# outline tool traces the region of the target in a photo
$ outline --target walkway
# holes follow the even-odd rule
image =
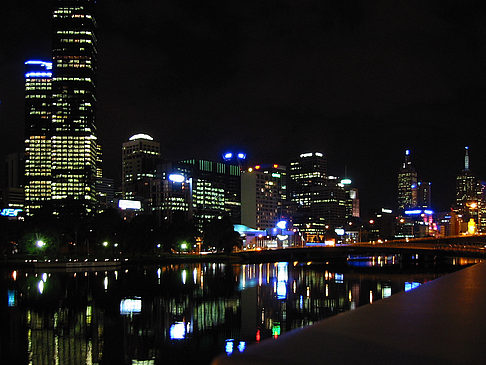
[[[401,292],[390,297],[345,313],[340,314],[303,329],[295,330],[283,335],[277,340],[270,339],[249,347],[244,353],[231,356],[222,355],[213,361],[213,365],[268,364],[407,364],[486,364],[486,263],[480,263],[427,283],[409,292]]]

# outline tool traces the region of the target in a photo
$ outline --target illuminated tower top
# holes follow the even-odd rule
[[[467,145],[465,148],[465,166],[464,171],[469,171],[470,167],[469,166],[469,156],[468,152],[469,148]]]

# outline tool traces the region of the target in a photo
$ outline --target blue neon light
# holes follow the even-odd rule
[[[225,160],[229,160],[233,158],[233,154],[230,152],[226,152],[228,153],[223,154],[223,159]]]
[[[241,152],[237,154],[238,159],[246,159],[246,155],[245,153],[241,153]]]
[[[51,78],[52,76],[52,72],[29,72],[25,74],[26,79],[27,78]]]
[[[16,217],[19,215],[17,214],[23,211],[22,209],[5,208],[0,213],[1,216],[12,217]]]
[[[408,215],[417,215],[422,213],[422,210],[417,209],[415,210],[409,210],[405,211],[405,214]]]
[[[424,210],[424,213],[430,215],[432,215],[434,212],[431,210]]]
[[[30,60],[28,61],[27,61],[23,64],[30,65],[40,65],[44,67],[49,70],[52,69],[52,62],[48,62],[39,60]]]

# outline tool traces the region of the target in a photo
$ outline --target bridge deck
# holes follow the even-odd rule
[[[467,363],[486,364],[486,263],[480,263],[427,283],[412,291],[400,293],[368,305],[335,316],[303,329],[295,330],[283,335],[277,340],[270,339],[249,347],[244,353],[231,356],[221,355],[213,361],[213,365],[270,364],[354,364],[358,363],[409,364],[463,364]]]

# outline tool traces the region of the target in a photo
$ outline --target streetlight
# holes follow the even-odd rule
[[[35,244],[38,248],[42,248],[45,247],[46,243],[42,240],[40,240],[40,239],[36,241]]]

